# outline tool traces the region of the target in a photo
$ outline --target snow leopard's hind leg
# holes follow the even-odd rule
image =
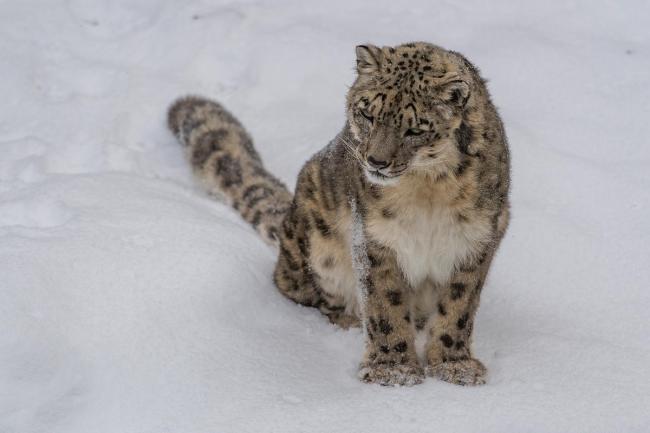
[[[314,307],[327,316],[330,322],[344,328],[360,326],[360,321],[358,317],[350,313],[345,299],[324,289],[322,279],[314,268],[312,260],[315,246],[312,241],[316,228],[310,218],[305,203],[296,199],[289,210],[280,233],[280,246],[279,255],[274,274],[274,282],[281,292],[287,297],[302,305]]]
[[[209,192],[225,197],[231,206],[235,208],[245,220],[251,224],[266,242],[278,246],[278,233],[293,196],[280,181],[265,169],[249,135],[237,119],[218,103],[199,97],[188,96],[177,100],[170,108],[168,114],[168,126],[186,148],[187,155],[196,176],[202,181]]]

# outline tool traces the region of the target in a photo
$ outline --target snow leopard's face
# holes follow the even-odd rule
[[[471,75],[468,70],[469,64],[459,55],[429,44],[416,43],[403,45],[395,48],[388,47],[380,48],[370,45],[357,47],[357,66],[358,76],[348,95],[348,119],[351,130],[358,143],[352,145],[354,154],[361,162],[370,181],[381,184],[396,183],[401,175],[414,170],[433,172],[436,176],[442,173],[458,159],[457,136],[463,113],[471,96]]]

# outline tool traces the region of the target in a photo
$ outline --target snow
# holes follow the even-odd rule
[[[95,0],[7,0],[0,3],[0,222],[0,432],[378,432],[639,432],[650,431],[650,290],[650,170],[650,74],[650,3],[576,0],[564,2],[329,1]],[[316,311],[292,304],[274,289],[271,278],[275,255],[232,210],[208,197],[194,182],[180,148],[164,125],[166,106],[179,95],[193,93],[220,99],[249,127],[270,170],[291,186],[304,160],[331,140],[343,125],[344,93],[353,79],[354,46],[360,43],[392,44],[423,39],[464,53],[482,69],[505,122],[513,155],[513,220],[486,285],[476,326],[475,351],[490,369],[487,386],[467,389],[430,379],[413,388],[385,388],[359,383],[355,373],[364,348],[361,330],[338,330]]]

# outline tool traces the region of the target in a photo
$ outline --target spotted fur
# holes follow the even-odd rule
[[[280,252],[273,279],[282,294],[298,303],[317,308],[333,322],[345,327],[362,325],[367,347],[359,371],[360,380],[387,385],[411,385],[421,382],[425,373],[462,386],[484,383],[487,369],[471,353],[471,337],[480,295],[491,261],[508,224],[509,154],[503,126],[478,70],[463,55],[426,43],[412,43],[394,47],[357,46],[357,77],[347,96],[347,120],[340,134],[325,148],[310,159],[301,170],[293,197],[264,167],[248,135],[236,119],[217,103],[194,97],[181,99],[170,108],[169,126],[185,145],[195,172],[212,192],[224,194],[230,202]],[[426,370],[419,364],[414,342],[416,329],[424,329],[429,335]]]
[[[264,240],[273,245],[279,245],[278,233],[291,202],[291,195],[285,186],[275,177],[266,171],[249,135],[236,118],[219,104],[199,97],[189,96],[177,100],[170,109],[168,115],[168,126],[186,148],[188,158],[197,177],[202,180],[210,192],[224,198],[257,230]]]

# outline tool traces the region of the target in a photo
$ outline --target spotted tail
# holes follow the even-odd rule
[[[168,112],[168,127],[185,147],[188,158],[195,174],[204,184],[210,193],[223,196],[258,232],[264,240],[273,245],[278,245],[277,234],[280,230],[283,218],[291,203],[292,195],[282,183],[265,169],[249,135],[237,119],[218,103],[203,98],[190,96],[179,99],[173,103]]]

